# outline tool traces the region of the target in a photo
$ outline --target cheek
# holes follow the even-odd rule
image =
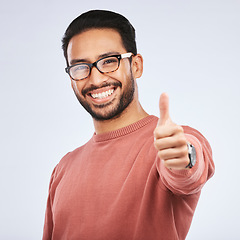
[[[131,74],[131,69],[129,65],[129,63],[124,62],[124,64],[122,64],[120,69],[119,70],[121,71],[116,72],[119,74],[115,76],[117,77],[115,78],[117,78],[121,81],[123,85],[129,84],[129,79],[131,78],[132,72]]]

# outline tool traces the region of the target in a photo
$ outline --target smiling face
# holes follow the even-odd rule
[[[135,56],[132,56],[132,65],[128,58],[120,60],[120,67],[114,72],[102,74],[94,67],[93,67],[89,76],[82,80],[76,81],[72,80],[72,87],[79,101],[82,105],[91,115],[96,120],[100,121],[119,117],[123,111],[130,107],[131,103],[137,100],[137,94],[135,90],[136,84],[135,78],[139,76],[139,72],[136,71]],[[67,51],[68,61],[70,66],[77,63],[92,63],[106,56],[126,53],[127,52],[122,43],[121,37],[119,33],[112,29],[91,29],[77,35],[70,40]]]

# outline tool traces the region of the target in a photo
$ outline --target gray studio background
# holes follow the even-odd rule
[[[138,52],[142,54],[144,59],[144,75],[138,80],[141,102],[149,114],[159,115],[158,100],[162,92],[168,92],[170,99],[170,111],[172,119],[177,123],[194,127],[203,133],[211,143],[216,167],[216,174],[207,184],[203,190],[187,240],[203,240],[240,239],[239,228],[240,207],[239,180],[240,157],[239,152],[240,115],[239,111],[240,97],[240,70],[240,1],[228,0],[179,1],[175,0],[121,1],[77,1],[73,0],[65,1],[50,0],[34,1],[29,0],[15,1],[0,1],[0,82],[0,147],[1,151],[0,166],[0,240],[30,240],[41,239],[50,176],[54,167],[65,154],[86,142],[92,135],[94,131],[91,118],[82,108],[73,94],[69,79],[64,71],[65,63],[61,49],[61,38],[68,24],[82,12],[92,9],[108,9],[116,11],[126,16],[136,28],[137,36]]]

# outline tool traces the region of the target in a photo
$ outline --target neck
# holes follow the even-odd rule
[[[125,127],[142,119],[148,116],[148,115],[144,110],[139,102],[140,101],[135,102],[133,101],[128,108],[125,109],[118,118],[114,118],[109,120],[101,121],[100,121],[93,119],[95,130],[96,134],[99,134],[108,132],[112,131]]]

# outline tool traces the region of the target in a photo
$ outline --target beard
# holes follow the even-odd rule
[[[92,117],[94,119],[98,121],[102,121],[119,118],[124,110],[126,109],[133,100],[135,91],[135,88],[134,79],[131,71],[131,73],[128,79],[128,83],[120,97],[120,98],[117,103],[114,104],[115,99],[109,102],[102,104],[98,105],[94,105],[93,104],[94,108],[90,106],[90,105],[85,99],[80,97],[78,93],[77,93],[74,88],[74,92],[79,102]],[[116,80],[115,81],[107,82],[103,83],[102,85],[97,87],[95,86],[85,89],[82,90],[82,95],[84,96],[90,91],[105,87],[111,86],[118,87],[122,89],[122,83]],[[99,110],[101,111],[96,111]]]

